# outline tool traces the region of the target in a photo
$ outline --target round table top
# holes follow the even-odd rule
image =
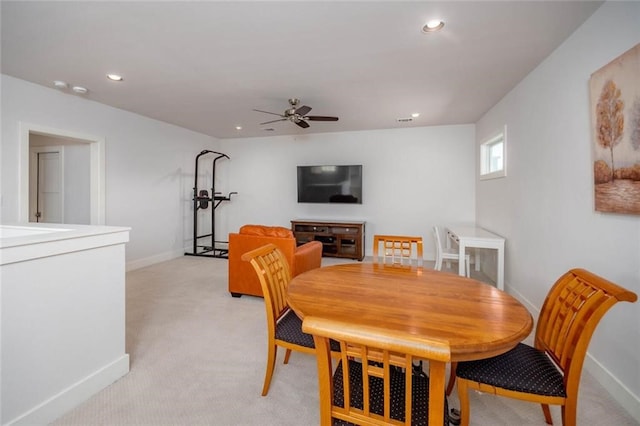
[[[302,319],[306,315],[343,320],[360,324],[402,331],[448,342],[451,352],[451,361],[461,361],[485,358],[506,352],[528,336],[533,326],[532,317],[525,307],[511,295],[492,286],[466,277],[425,268],[375,263],[360,262],[342,264],[314,269],[297,276],[289,283],[287,300],[290,306]]]

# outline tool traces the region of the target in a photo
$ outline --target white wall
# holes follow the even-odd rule
[[[562,273],[573,267],[583,267],[640,294],[640,216],[598,213],[594,211],[591,123],[589,115],[589,79],[591,74],[636,44],[640,41],[640,2],[608,2],[498,104],[487,113],[476,125],[477,144],[505,123],[508,128],[508,176],[503,179],[477,182],[477,222],[506,237],[506,287],[528,301],[534,309],[539,309],[549,288]],[[613,307],[596,330],[590,346],[587,367],[640,422],[640,304],[622,303]]]
[[[24,123],[104,138],[106,155],[106,225],[131,226],[131,239],[127,246],[127,263],[129,269],[182,255],[184,247],[191,248],[192,222],[192,193],[196,155],[205,148],[230,155],[231,160],[221,159],[216,166],[216,189],[225,195],[232,191],[240,193],[215,209],[217,240],[226,240],[228,232],[235,232],[245,223],[261,223],[286,226],[294,218],[358,219],[367,221],[367,254],[371,253],[371,238],[374,233],[401,233],[425,236],[426,257],[433,257],[434,251],[430,229],[433,224],[474,221],[475,162],[473,157],[474,125],[469,125],[304,135],[298,136],[219,140],[174,126],[4,75],[2,79],[2,222],[18,221],[19,123]],[[360,205],[332,205],[298,204],[296,196],[296,166],[303,164],[362,164],[364,168],[364,203]],[[199,189],[211,189],[212,156],[204,156],[199,163]],[[210,209],[199,214],[200,234],[208,232]]]
[[[475,188],[474,125],[460,125],[372,131],[314,134],[310,135],[221,140],[221,150],[232,158],[227,164],[226,174],[221,174],[223,192],[237,191],[231,202],[221,207],[216,223],[220,226],[220,232],[235,232],[244,224],[255,223],[290,227],[290,220],[298,218],[366,220],[366,254],[371,256],[372,236],[377,233],[421,235],[425,238],[425,257],[434,258],[435,250],[431,235],[431,227],[436,224],[474,221],[474,194]],[[363,168],[363,205],[310,204],[297,204],[296,165],[362,164]]]
[[[67,94],[7,76],[2,75],[2,123],[1,218],[3,222],[17,221],[19,200],[19,126],[21,122],[64,131],[96,136],[105,140],[106,186],[106,225],[131,226],[130,241],[127,245],[127,264],[130,269],[181,255],[192,229],[191,190],[193,186],[194,158],[202,149],[215,149],[216,139],[181,128],[97,103],[81,97]]]
[[[65,197],[64,201],[65,219],[68,223],[79,224],[90,224],[90,188],[89,184],[90,170],[90,148],[88,144],[69,144],[65,146],[65,174],[64,179],[65,187],[64,191]]]

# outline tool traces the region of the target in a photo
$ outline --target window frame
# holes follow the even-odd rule
[[[480,145],[480,153],[479,176],[480,180],[486,180],[507,177],[507,128],[505,124],[504,128],[495,132],[484,140]],[[490,164],[490,149],[502,141],[502,168],[494,171],[487,171],[491,169]]]

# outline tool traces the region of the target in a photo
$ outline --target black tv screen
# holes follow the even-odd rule
[[[323,165],[319,166],[297,166],[297,177],[298,203],[349,203],[362,204],[362,165]]]

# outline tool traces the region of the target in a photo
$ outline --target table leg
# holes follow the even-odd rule
[[[458,267],[459,271],[458,271],[460,276],[466,276],[465,271],[465,262],[466,246],[461,237],[459,240],[459,254]]]
[[[499,290],[504,290],[504,247],[497,249],[497,280],[496,285]]]
[[[444,418],[445,397],[446,363],[441,361],[429,360],[429,426],[441,426]]]

